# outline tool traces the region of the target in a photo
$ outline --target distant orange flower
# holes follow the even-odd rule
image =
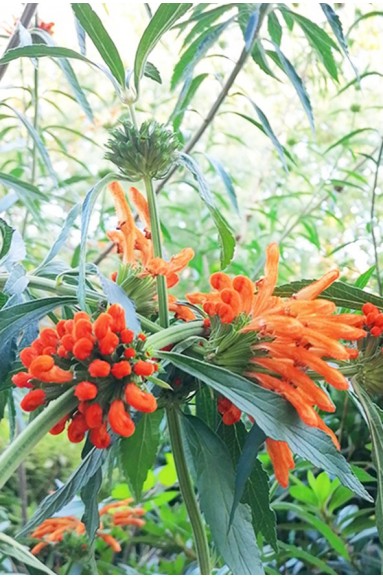
[[[142,517],[145,513],[144,509],[137,507],[129,507],[133,500],[130,498],[110,503],[102,507],[99,511],[101,522],[100,528],[97,532],[97,536],[103,540],[114,552],[120,552],[121,548],[120,544],[111,534],[104,530],[105,525],[112,528],[118,526],[122,527],[129,526],[141,527],[146,524]],[[77,534],[79,537],[85,535],[86,531],[85,524],[75,516],[66,516],[47,519],[38,526],[31,535],[32,538],[40,540],[31,550],[32,554],[37,555],[46,547],[62,542],[66,534]]]
[[[265,276],[255,283],[241,275],[233,278],[219,271],[211,276],[210,283],[213,290],[209,293],[193,293],[186,296],[190,303],[201,306],[209,317],[218,317],[223,324],[238,322],[241,333],[255,332],[260,340],[252,346],[253,354],[245,375],[265,388],[280,394],[293,405],[301,419],[308,425],[325,431],[332,439],[335,445],[339,445],[334,434],[318,415],[315,408],[332,413],[336,408],[325,391],[320,388],[307,373],[308,369],[316,373],[337,389],[348,389],[348,381],[337,368],[327,362],[331,359],[345,361],[355,358],[356,350],[348,347],[338,340],[358,340],[366,336],[364,316],[353,314],[335,314],[336,304],[317,297],[339,277],[339,271],[331,271],[318,280],[302,289],[290,298],[283,298],[273,295],[277,281],[279,255],[278,246],[274,242],[266,250]],[[266,446],[273,462],[276,477],[283,487],[287,485],[288,472],[293,466],[293,459],[287,443],[269,439]],[[226,410],[223,401],[218,401],[218,408],[226,424],[237,422],[237,416],[232,417],[232,404]],[[372,313],[371,322],[379,323],[383,317],[370,307],[364,313]]]

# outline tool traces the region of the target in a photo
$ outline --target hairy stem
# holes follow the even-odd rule
[[[200,573],[203,575],[211,575],[209,551],[206,534],[200,511],[197,502],[194,489],[187,466],[181,433],[181,429],[178,411],[178,407],[174,406],[167,406],[166,411],[167,421],[170,438],[180,489],[188,514],[192,528],[196,550]]]
[[[162,249],[159,217],[158,212],[156,199],[151,178],[147,177],[144,180],[149,210],[154,257],[162,258]],[[159,322],[161,326],[166,328],[169,324],[168,315],[168,299],[166,283],[166,278],[162,275],[157,275],[157,289],[159,309]]]

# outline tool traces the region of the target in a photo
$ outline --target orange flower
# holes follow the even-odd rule
[[[276,479],[282,487],[286,488],[288,485],[289,470],[293,469],[295,465],[292,453],[287,443],[283,441],[277,441],[267,437],[266,442],[266,448],[271,460],[274,470]]]
[[[133,434],[135,426],[129,414],[129,403],[125,394],[126,378],[131,375],[130,380],[136,389],[131,406],[132,410],[145,412],[154,411],[157,406],[155,397],[139,388],[144,387],[146,379],[158,371],[158,365],[145,348],[146,335],[141,332],[136,334],[126,326],[124,308],[118,304],[112,304],[105,313],[101,313],[93,322],[88,313],[81,311],[75,313],[73,319],[59,321],[55,328],[45,328],[29,347],[24,349],[20,354],[27,369],[13,376],[12,380],[17,387],[26,387],[30,389],[21,402],[21,408],[25,411],[33,411],[59,396],[66,389],[72,388],[77,405],[72,412],[51,428],[51,434],[56,435],[63,432],[68,421],[67,436],[72,443],[80,443],[88,433],[91,444],[101,449],[108,447],[112,439],[108,429],[125,436]]]
[[[145,413],[150,413],[154,412],[157,408],[157,401],[151,393],[142,391],[134,382],[131,382],[126,385],[125,390],[125,398],[126,402],[138,411]]]

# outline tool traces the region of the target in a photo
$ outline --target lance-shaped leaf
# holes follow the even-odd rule
[[[221,253],[221,267],[224,268],[228,265],[233,257],[235,248],[235,239],[232,230],[224,217],[216,207],[210,190],[205,179],[202,174],[198,165],[191,156],[181,152],[179,162],[190,171],[192,175],[197,182],[201,198],[205,203],[208,208],[217,228],[220,237]]]
[[[339,17],[330,5],[325,3],[319,3],[339,44],[345,55],[349,61],[357,77],[358,76],[358,72],[351,59],[349,54],[347,42],[343,32],[343,28]]]
[[[148,56],[155,47],[162,37],[174,24],[174,23],[188,11],[192,4],[188,3],[161,3],[151,19],[141,38],[136,52],[134,66],[134,82],[137,92],[139,91],[139,84],[144,72]]]
[[[35,569],[39,574],[54,575],[56,574],[52,571],[33,555],[31,553],[26,546],[20,544],[13,538],[1,532],[0,533],[0,555],[12,558],[17,563],[25,564],[26,566]]]
[[[121,439],[120,444],[120,461],[122,470],[127,478],[129,485],[136,500],[140,501],[143,486],[149,471],[153,466],[157,452],[160,439],[160,426],[163,416],[163,410],[157,410],[156,412],[148,414],[143,414],[141,418],[137,423],[135,432],[132,437]]]
[[[225,445],[208,426],[197,417],[183,415],[182,420],[182,428],[197,486],[201,508],[212,533],[213,539],[222,557],[234,574],[257,575],[263,574],[262,566],[255,536],[252,526],[250,508],[244,504],[239,504],[230,526],[230,515],[234,494],[234,472],[232,462]]]
[[[336,450],[329,436],[316,428],[310,427],[303,423],[291,405],[279,395],[264,389],[247,379],[222,368],[182,354],[158,351],[156,355],[161,358],[170,361],[173,365],[195,377],[214,389],[234,403],[238,408],[254,418],[256,422],[266,435],[276,440],[286,441],[294,452],[331,474],[338,477],[342,483],[364,499],[371,501],[371,497],[353,474],[349,465],[341,453]]]
[[[86,3],[73,3],[72,8],[76,17],[85,31],[91,39],[106,65],[114,77],[122,88],[125,86],[125,69],[119,53],[113,41],[104,26],[99,16],[95,13],[90,4]]]

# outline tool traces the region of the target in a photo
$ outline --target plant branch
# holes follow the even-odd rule
[[[167,421],[171,444],[180,489],[188,514],[192,528],[196,550],[200,573],[203,575],[210,575],[211,571],[210,566],[210,558],[206,534],[203,522],[196,498],[194,489],[187,466],[181,433],[181,428],[178,414],[179,410],[177,406],[172,405],[166,408]]]
[[[376,192],[378,181],[379,171],[383,153],[383,137],[381,143],[379,150],[378,155],[376,162],[376,166],[372,190],[371,206],[370,215],[370,220],[371,234],[374,251],[375,269],[379,293],[382,296],[382,283],[380,275],[380,271],[378,255],[377,242],[375,231],[375,214]]]
[[[204,120],[192,138],[188,143],[184,149],[183,152],[187,154],[192,151],[214,119],[222,104],[226,98],[237,77],[243,68],[247,60],[251,53],[258,38],[259,32],[266,14],[267,10],[260,8],[259,17],[257,25],[254,30],[251,38],[249,42],[247,42],[240,55],[238,60],[228,78],[206,116]],[[156,194],[158,194],[176,171],[178,167],[174,167],[168,174],[159,184],[156,189]]]
[[[13,49],[19,45],[19,23],[26,28],[28,27],[37,9],[38,3],[27,3],[20,18],[19,22],[16,26],[15,30],[12,35],[5,50],[4,54],[9,50]],[[0,65],[0,81],[2,80],[8,67],[8,63],[6,64]]]

